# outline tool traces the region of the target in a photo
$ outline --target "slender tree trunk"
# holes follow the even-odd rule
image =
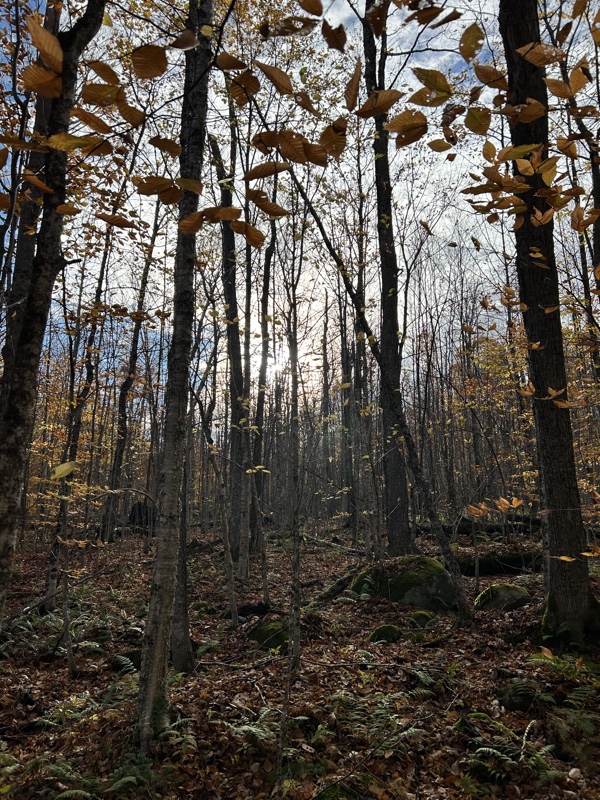
[[[142,749],[146,751],[153,736],[168,724],[168,700],[166,680],[179,544],[180,491],[182,482],[186,416],[195,300],[194,283],[194,270],[196,259],[196,235],[178,233],[175,262],[173,330],[169,349],[164,451],[162,459],[159,488],[159,517],[156,555],[153,572],[149,610],[144,633],[138,709],[138,726]],[[208,79],[211,58],[210,41],[206,36],[199,36],[200,45],[186,52],[185,78],[182,110],[180,171],[182,178],[200,179],[206,124]],[[199,33],[201,27],[212,23],[212,0],[191,0],[186,27]],[[180,220],[197,210],[198,195],[186,190],[179,206]]]
[[[399,337],[398,300],[398,267],[394,237],[392,188],[390,174],[388,148],[388,132],[384,129],[385,115],[375,117],[374,162],[377,202],[377,228],[381,277],[381,351],[384,369],[394,392],[400,393],[401,355]],[[408,519],[408,494],[405,460],[394,414],[387,399],[387,392],[381,394],[381,403],[383,410],[383,462],[385,485],[385,511],[389,553],[394,556],[413,552],[415,547]],[[384,82],[387,41],[385,31],[382,35],[381,53],[378,57],[374,34],[366,18],[363,22],[363,37],[365,56],[365,79],[368,94],[385,88]],[[367,0],[365,9],[367,14],[380,0]]]
[[[32,436],[38,372],[45,331],[56,278],[65,265],[61,244],[64,216],[55,209],[66,201],[67,173],[67,152],[51,149],[45,155],[44,181],[54,192],[44,194],[42,217],[25,304],[24,321],[14,347],[14,358],[5,382],[5,393],[1,404],[0,435],[0,617],[1,621],[12,570],[16,530],[18,525],[23,469]],[[75,101],[78,65],[81,54],[100,28],[105,8],[105,0],[97,0],[87,4],[85,12],[70,29],[57,35],[63,50],[62,95],[52,101],[47,132],[53,134],[69,131],[70,113]]]
[[[540,174],[527,179],[532,190],[519,196],[527,206],[522,225],[516,232],[517,266],[521,304],[526,307],[523,316],[528,341],[541,343],[541,347],[528,349],[529,378],[537,390],[532,400],[539,460],[540,492],[546,560],[547,605],[542,627],[548,634],[564,636],[569,641],[582,641],[586,628],[598,627],[598,605],[592,597],[589,586],[587,559],[580,554],[586,549],[586,538],[582,520],[576,474],[569,409],[558,406],[548,398],[548,388],[565,391],[560,400],[566,400],[567,383],[560,315],[559,311],[545,314],[545,309],[559,305],[558,275],[555,259],[552,220],[545,225],[533,226],[532,220],[535,210],[546,211],[549,206],[543,196],[537,195],[537,191],[545,187]],[[516,52],[517,48],[540,40],[537,0],[500,0],[499,23],[507,60],[510,104],[517,105],[532,97],[547,108],[548,96],[544,80],[545,70],[532,64]],[[546,151],[548,144],[548,114],[528,124],[517,123],[510,128],[513,145],[541,143]],[[532,248],[539,248],[544,264],[543,269],[531,258]],[[560,556],[572,557],[573,561],[562,561]]]

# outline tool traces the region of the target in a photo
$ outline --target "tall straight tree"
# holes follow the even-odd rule
[[[186,420],[195,300],[194,285],[194,269],[196,261],[196,235],[179,232],[175,258],[173,330],[169,349],[164,448],[159,483],[159,514],[157,549],[153,571],[149,610],[144,633],[138,708],[138,724],[141,747],[145,750],[154,736],[168,724],[168,703],[166,678],[177,571],[179,540],[180,493],[183,474],[186,431]],[[201,27],[212,23],[212,0],[190,0],[186,28],[199,35],[199,45],[186,51],[184,89],[182,103],[180,173],[182,178],[196,180],[200,178],[205,139],[209,72],[211,61],[210,39],[200,34]],[[198,194],[187,189],[179,205],[179,217],[183,219],[196,211],[198,206]]]
[[[527,207],[523,215],[523,224],[516,231],[516,259],[521,303],[525,309],[523,316],[527,339],[541,345],[528,350],[529,375],[536,392],[532,399],[539,461],[539,476],[546,561],[546,581],[547,597],[543,628],[547,634],[568,636],[571,641],[581,641],[587,630],[599,629],[598,606],[590,591],[587,559],[581,554],[586,548],[586,537],[581,514],[569,410],[548,400],[549,389],[565,390],[560,399],[565,400],[567,383],[560,315],[558,311],[547,313],[547,309],[559,307],[559,283],[554,248],[553,219],[541,225],[534,224],[536,210],[543,215],[550,207],[544,196],[545,185],[540,173],[525,178],[530,186],[528,193],[518,195]],[[499,21],[508,70],[508,100],[513,107],[532,99],[549,108],[544,68],[536,65],[517,52],[519,48],[541,41],[537,0],[500,0]],[[543,145],[541,160],[547,157],[549,137],[548,113],[527,124],[517,122],[511,126],[512,143],[516,146],[535,143]],[[531,256],[535,253],[542,254],[535,261]],[[562,560],[561,555],[574,560]]]
[[[67,152],[49,148],[45,156],[42,179],[52,191],[44,193],[41,224],[36,237],[36,247],[25,295],[23,319],[15,341],[9,373],[4,375],[0,425],[0,621],[11,576],[16,532],[20,508],[23,468],[32,437],[39,365],[54,284],[65,263],[62,247],[63,215],[57,209],[66,202],[67,182]],[[101,28],[106,0],[90,0],[83,14],[72,27],[58,34],[50,53],[41,50],[42,57],[61,74],[60,95],[52,99],[47,128],[48,136],[69,131],[70,112],[75,103],[79,60],[84,50]],[[48,47],[48,40],[43,37],[41,47]]]
[[[400,394],[401,346],[399,334],[398,303],[398,280],[399,272],[394,234],[392,192],[388,147],[389,133],[384,127],[386,113],[375,116],[375,133],[373,145],[375,178],[377,202],[377,230],[381,279],[381,350],[383,362],[382,366],[392,384],[391,391]],[[408,494],[405,459],[394,413],[387,399],[386,391],[382,391],[381,400],[383,411],[383,463],[385,483],[384,505],[389,553],[394,556],[409,553],[415,549],[408,518]],[[363,25],[363,37],[365,57],[365,79],[368,96],[385,88],[387,37],[384,25],[381,31],[381,45],[379,55],[371,18],[377,13],[377,6],[383,5],[383,14],[387,14],[387,4],[376,0],[367,0]]]

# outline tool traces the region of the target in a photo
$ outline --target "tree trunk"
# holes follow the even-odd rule
[[[385,113],[375,118],[374,163],[377,200],[377,228],[381,277],[381,351],[384,369],[391,384],[392,391],[400,393],[401,356],[399,339],[398,298],[398,268],[394,236],[392,191],[388,151],[388,133],[384,128],[386,117]],[[381,402],[383,410],[383,430],[384,506],[389,553],[394,556],[415,551],[408,516],[408,495],[405,460],[394,414],[387,399],[387,393],[382,391]],[[386,33],[382,33],[381,54],[378,59],[375,37],[369,23],[365,18],[363,22],[363,37],[365,56],[365,80],[368,94],[384,88],[386,42]],[[380,0],[367,0],[366,13],[376,5]]]
[[[16,530],[19,516],[23,469],[32,437],[39,364],[55,279],[65,265],[61,244],[64,216],[56,211],[57,207],[66,202],[67,152],[51,149],[46,153],[43,180],[54,192],[44,194],[41,226],[36,241],[36,253],[33,260],[22,325],[14,349],[14,358],[5,382],[6,393],[3,399],[0,423],[0,621],[2,616],[12,570]],[[78,64],[81,54],[100,28],[104,14],[105,0],[97,0],[87,4],[85,12],[70,29],[57,35],[63,50],[62,95],[52,101],[48,125],[49,135],[69,131],[70,112],[75,102]]]
[[[166,398],[165,439],[159,486],[159,517],[156,555],[153,572],[149,610],[144,633],[138,709],[138,722],[141,748],[146,751],[153,736],[168,724],[168,700],[166,680],[179,544],[179,498],[182,481],[193,323],[195,302],[194,273],[196,258],[196,236],[179,233],[175,260],[173,329],[168,359],[168,374]],[[182,178],[200,179],[206,124],[208,80],[211,57],[210,40],[200,35],[200,45],[186,52],[185,78],[182,110],[180,171]],[[191,0],[186,27],[199,33],[202,26],[212,24],[212,0]],[[186,190],[179,206],[180,220],[197,210],[198,195]]]
[[[550,206],[537,192],[545,187],[540,174],[527,179],[532,189],[519,196],[527,206],[522,225],[516,232],[517,268],[521,304],[526,307],[523,316],[528,342],[539,342],[541,346],[528,349],[529,378],[535,387],[533,407],[539,463],[540,492],[546,560],[547,604],[542,626],[546,633],[565,637],[567,641],[581,641],[586,629],[598,624],[593,616],[598,610],[589,588],[587,559],[580,554],[586,549],[586,538],[582,520],[576,474],[569,408],[560,408],[548,398],[548,388],[565,391],[559,399],[565,401],[567,384],[560,315],[559,310],[546,314],[545,309],[559,306],[558,274],[555,260],[552,219],[544,225],[534,226],[531,221],[535,210],[545,212]],[[509,89],[508,100],[514,106],[533,98],[548,108],[548,96],[544,80],[545,70],[531,63],[516,52],[517,48],[540,40],[537,1],[533,0],[500,0],[499,23],[507,60]],[[547,157],[548,137],[548,114],[528,124],[517,123],[510,127],[513,146],[540,142],[544,148],[542,158]],[[543,257],[543,268],[532,257],[532,248],[538,248]],[[573,561],[560,560],[560,556],[572,557]]]

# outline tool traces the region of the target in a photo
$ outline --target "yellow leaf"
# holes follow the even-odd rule
[[[56,467],[51,476],[51,480],[57,480],[66,477],[71,474],[77,465],[77,461],[69,461],[60,464]]]
[[[564,555],[560,556],[550,556],[556,560],[560,560],[565,562],[570,563],[577,561],[577,559],[573,557],[572,557]]]
[[[80,209],[75,206],[71,204],[61,204],[55,208],[56,212],[65,216],[74,216],[80,213],[82,209]]]
[[[54,190],[45,183],[40,179],[29,169],[25,169],[23,176],[23,180],[29,183],[42,191],[43,193],[54,194]]]
[[[201,35],[207,37],[211,37],[214,31],[214,27],[211,25],[206,24],[201,26],[200,31]]]
[[[94,136],[76,136],[65,132],[52,135],[45,140],[45,144],[53,149],[64,151],[68,152],[80,148],[89,148],[98,146],[104,141],[98,137]]]
[[[144,79],[151,79],[162,76],[167,69],[168,65],[165,48],[156,45],[148,44],[137,48],[131,52],[131,57],[133,69],[137,77]]]
[[[90,112],[76,107],[71,110],[70,115],[78,119],[89,128],[90,128],[97,133],[105,134],[109,134],[111,130],[110,126],[102,119]]]
[[[83,102],[102,107],[109,107],[117,104],[118,100],[124,100],[125,96],[124,89],[120,86],[105,84],[88,83],[83,87],[82,98]]]
[[[34,17],[26,17],[26,25],[32,38],[32,42],[38,50],[45,65],[55,72],[61,74],[63,66],[63,52],[60,44],[56,36],[37,22]]]
[[[467,63],[470,63],[481,48],[485,37],[483,32],[477,24],[473,23],[464,32],[459,43],[459,52]]]
[[[544,656],[545,656],[550,659],[554,658],[553,657],[553,654],[551,650],[543,646],[540,646],[540,650]]]
[[[103,15],[102,25],[109,27],[113,27],[113,23],[110,15],[108,11],[105,11]]]
[[[24,69],[22,74],[24,89],[27,93],[33,91],[44,97],[52,99],[60,97],[62,92],[62,80],[60,76],[37,65],[29,65]]]
[[[116,86],[119,85],[119,77],[115,71],[106,63],[97,60],[93,60],[86,63],[105,83]]]

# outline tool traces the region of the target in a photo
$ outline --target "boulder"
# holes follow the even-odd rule
[[[432,620],[435,620],[435,615],[432,613],[424,610],[420,610],[412,614],[409,619],[416,627],[421,628],[426,628]]]
[[[401,637],[401,631],[397,626],[390,624],[385,624],[377,627],[372,633],[369,638],[369,641],[374,642],[396,643]]]
[[[398,603],[410,605],[429,611],[444,611],[456,606],[457,592],[449,574],[438,560],[425,556],[411,555],[402,557],[382,566],[371,567],[358,575],[351,586],[352,591],[359,596],[381,596]]]
[[[499,609],[504,610],[512,610],[527,604],[532,598],[528,591],[523,587],[508,583],[500,583],[491,585],[481,593],[477,597],[474,604],[474,609],[478,611],[483,610]]]
[[[277,621],[261,622],[254,626],[248,633],[248,638],[258,642],[262,648],[269,650],[277,649],[278,650],[286,648],[288,643],[288,632],[287,627],[283,622]]]

